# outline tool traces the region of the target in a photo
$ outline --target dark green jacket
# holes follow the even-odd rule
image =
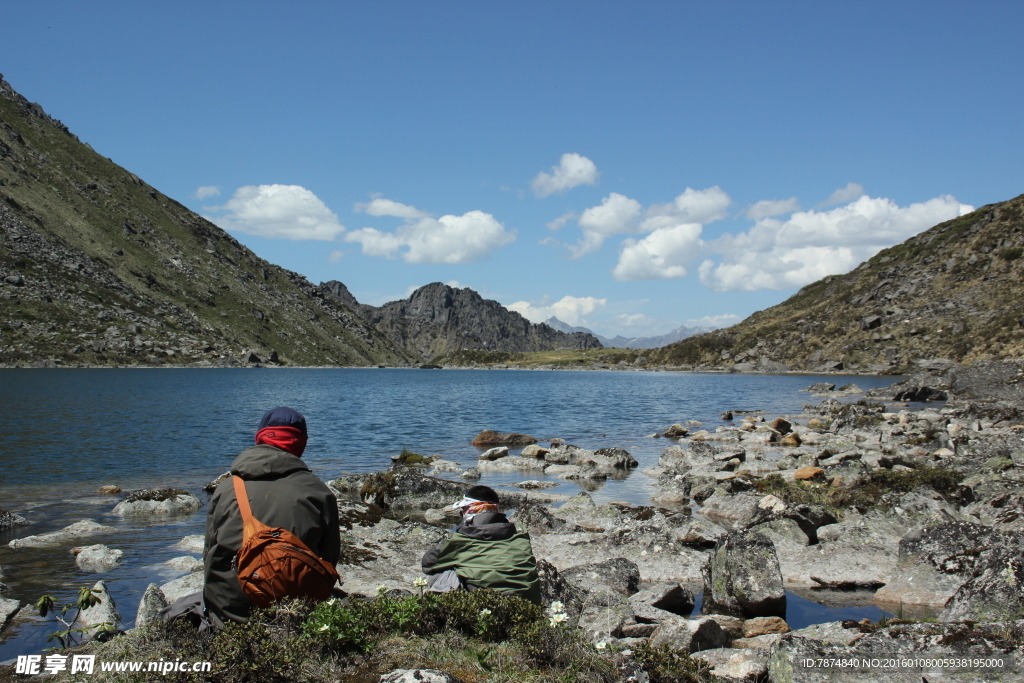
[[[453,569],[464,582],[479,588],[487,588],[512,594],[537,604],[541,603],[540,583],[529,534],[518,529],[500,513],[480,513],[458,527],[451,537],[426,553],[421,562],[424,573],[431,575]]]
[[[336,498],[322,481],[312,473],[301,459],[283,450],[267,445],[258,445],[242,452],[232,463],[231,472],[244,480],[254,518],[269,526],[285,528],[295,534],[313,551],[330,563],[337,564],[340,557],[340,538]],[[242,522],[231,477],[219,484],[209,505],[204,550],[204,600],[214,625],[220,629],[227,621],[244,622],[249,616],[251,605],[241,588],[232,562],[241,545]]]

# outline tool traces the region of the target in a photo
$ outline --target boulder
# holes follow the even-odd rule
[[[572,617],[578,616],[582,610],[586,600],[587,592],[567,582],[553,565],[545,560],[541,559],[537,561],[537,569],[540,583],[542,600],[544,605],[548,605],[556,601],[561,602],[565,607],[565,611]]]
[[[824,482],[826,478],[824,470],[822,468],[813,466],[806,466],[796,470],[793,475],[794,480],[798,481],[819,482]]]
[[[146,489],[131,492],[113,509],[112,513],[119,516],[156,515],[162,516],[169,515],[191,514],[202,506],[202,502],[194,495],[184,489]]]
[[[478,459],[482,461],[491,461],[506,457],[509,453],[509,448],[506,446],[501,446],[497,447],[491,448],[478,455]]]
[[[700,512],[706,518],[725,527],[730,527],[736,523],[744,524],[754,518],[761,497],[753,494],[745,493],[730,494],[722,489],[717,489],[711,497],[703,501]]]
[[[432,476],[445,473],[460,474],[465,473],[465,468],[463,468],[456,462],[439,458],[435,458],[431,463],[432,468],[428,474]]]
[[[491,447],[496,446],[525,446],[537,443],[536,439],[529,435],[518,433],[501,433],[490,430],[485,430],[476,435],[471,442],[471,445]]]
[[[525,458],[517,456],[509,456],[494,460],[482,459],[477,462],[476,469],[480,472],[513,472],[525,470],[531,470],[543,472],[550,466],[546,461],[534,458]]]
[[[723,647],[727,644],[727,635],[714,619],[706,617],[692,620],[680,617],[672,617],[661,622],[650,637],[650,644],[654,646],[666,645],[671,648],[691,652]]]
[[[2,631],[10,618],[17,613],[22,604],[17,600],[0,597],[0,631]]]
[[[776,431],[781,435],[789,434],[792,430],[792,424],[784,418],[778,417],[771,421],[768,425],[770,428]]]
[[[962,584],[949,601],[941,616],[942,621],[967,620],[986,622],[1001,622],[1024,619],[1024,533],[1003,533],[1001,543],[988,549],[974,564],[972,577]]]
[[[781,634],[789,632],[791,629],[784,619],[776,616],[770,616],[768,617],[757,617],[744,621],[742,626],[744,638],[750,638],[763,635],[772,634]]]
[[[203,555],[204,552],[205,540],[204,534],[195,534],[183,538],[171,547],[185,552]]]
[[[10,548],[43,547],[58,545],[62,543],[97,534],[117,531],[113,527],[103,526],[90,519],[86,519],[74,523],[60,530],[13,540],[8,543]]]
[[[16,527],[25,526],[31,524],[28,520],[21,516],[4,510],[0,510],[0,531],[5,531]]]
[[[769,651],[760,648],[754,649],[736,649],[734,644],[732,648],[719,648],[699,651],[692,654],[692,659],[706,662],[710,667],[710,673],[718,680],[762,681],[767,679]]]
[[[92,588],[92,593],[99,601],[94,605],[80,612],[75,627],[86,629],[83,635],[83,639],[94,639],[99,638],[101,633],[114,633],[120,626],[121,618],[116,609],[116,604],[110,595],[104,582],[99,580]]]
[[[531,444],[523,448],[521,452],[522,457],[543,458],[550,451],[535,444]]]
[[[689,430],[681,424],[677,423],[672,425],[661,434],[662,437],[673,438],[682,438],[687,436]]]
[[[694,607],[695,599],[691,591],[677,583],[666,582],[654,585],[629,596],[629,602],[633,609],[633,615],[637,622],[659,622],[668,614],[673,614],[684,617],[689,617]]]
[[[746,618],[758,616],[784,616],[786,601],[778,557],[773,543],[766,537],[756,531],[734,531],[729,534],[716,546],[702,572],[704,580],[704,598],[702,606],[702,613],[722,613]]]
[[[161,610],[168,606],[167,600],[157,584],[149,584],[142,597],[139,604],[135,619],[135,627],[141,627],[157,619]]]
[[[164,564],[174,570],[189,573],[203,571],[204,567],[203,560],[192,556],[186,555],[167,560]]]
[[[442,671],[433,669],[397,669],[385,674],[381,674],[378,683],[462,683],[462,680],[451,674]]]
[[[183,596],[203,590],[204,580],[202,572],[195,572],[166,583],[160,586],[160,590],[168,604],[172,603],[176,600]]]
[[[553,488],[559,486],[558,482],[535,480],[527,480],[513,484],[515,487],[527,490],[541,490],[549,488]]]
[[[84,571],[101,572],[105,572],[117,566],[121,561],[123,555],[123,551],[109,548],[102,543],[82,548],[76,557],[76,563],[78,567]]]
[[[587,564],[568,568],[560,573],[566,582],[590,593],[588,599],[591,603],[608,605],[619,601],[637,592],[639,588],[640,572],[636,563],[624,558],[615,558],[603,562]]]

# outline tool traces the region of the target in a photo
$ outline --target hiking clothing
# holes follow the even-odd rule
[[[244,479],[253,515],[267,526],[284,528],[295,534],[307,547],[332,565],[340,560],[340,537],[336,497],[301,459],[281,449],[268,445],[257,445],[242,452],[231,464],[231,473]],[[242,521],[231,477],[219,483],[208,509],[204,554],[204,600],[214,625],[219,628],[229,621],[245,622],[252,608],[239,583],[234,563],[242,542]]]
[[[287,451],[293,455],[301,457],[307,443],[308,433],[305,419],[302,414],[288,407],[278,407],[265,412],[260,421],[255,439],[256,444],[268,444]]]
[[[461,524],[450,538],[425,554],[421,562],[424,573],[432,575],[453,569],[465,584],[478,588],[487,588],[512,594],[538,604],[541,602],[540,583],[529,534],[520,530],[500,512],[481,512]]]

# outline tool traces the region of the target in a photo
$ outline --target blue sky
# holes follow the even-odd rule
[[[261,256],[317,281],[341,279],[360,301],[381,305],[433,280],[468,286],[538,321],[551,315],[609,336],[657,335],[693,321],[733,322],[785,299],[807,282],[852,268],[875,252],[964,211],[1024,193],[1024,40],[1024,3],[999,3],[373,2],[116,2],[38,2],[4,3],[0,71],[14,88],[66,123],[85,142],[169,195],[221,225]]]

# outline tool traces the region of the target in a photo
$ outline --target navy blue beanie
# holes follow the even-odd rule
[[[302,414],[288,407],[281,407],[272,408],[265,413],[260,421],[257,432],[267,427],[290,427],[299,430],[303,435],[308,437],[305,418]]]

